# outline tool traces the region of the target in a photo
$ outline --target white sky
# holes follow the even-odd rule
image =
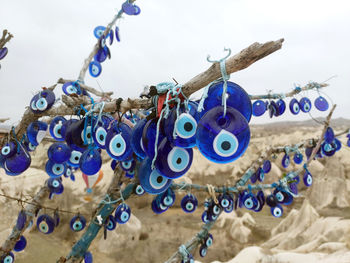
[[[111,48],[112,59],[102,63],[103,71],[98,80],[104,91],[114,91],[114,97],[137,97],[144,85],[168,81],[173,77],[180,83],[185,82],[210,66],[205,57],[210,53],[214,59],[222,57],[224,47],[231,48],[234,54],[256,41],[261,42],[285,38],[283,48],[245,70],[231,75],[231,80],[238,83],[250,94],[262,94],[271,89],[275,92],[287,92],[294,88],[294,83],[303,85],[311,81],[321,82],[334,75],[338,76],[328,82],[332,85],[323,90],[338,104],[335,117],[350,118],[350,73],[350,1],[296,0],[292,1],[270,0],[223,0],[217,1],[201,0],[140,0],[136,2],[141,8],[141,14],[137,16],[126,16],[119,24],[122,42],[113,44]],[[6,28],[16,37],[6,46],[10,49],[7,57],[1,61],[0,80],[0,117],[11,117],[10,125],[19,120],[34,93],[44,86],[51,86],[61,77],[69,79],[77,78],[83,62],[90,52],[96,40],[92,33],[96,25],[106,25],[121,6],[122,1],[110,0],[62,0],[58,1],[36,0],[0,0],[0,31]],[[270,120],[266,117],[253,118],[252,123],[280,120],[304,120],[310,117],[303,113],[295,117],[288,112],[284,116]],[[87,75],[86,84],[98,88],[96,80]],[[326,116],[314,108],[312,112],[312,116]],[[315,99],[315,92],[308,95]]]

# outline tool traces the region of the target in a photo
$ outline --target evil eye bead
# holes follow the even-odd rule
[[[31,162],[31,157],[27,150],[26,150],[22,144],[19,144],[19,151],[16,151],[15,154],[10,157],[4,159],[4,162],[3,167],[8,175],[10,175],[14,176],[19,174],[23,172],[30,166]]]
[[[325,141],[323,142],[322,143],[320,148],[321,150],[323,155],[328,156],[333,156],[335,154],[336,150],[336,145],[332,143],[328,143]]]
[[[175,128],[176,135],[180,137],[185,139],[193,137],[195,135],[197,124],[196,120],[189,114],[187,113],[182,113],[175,122],[174,126]]]
[[[147,192],[151,194],[158,194],[163,192],[167,190],[171,184],[172,180],[165,177],[157,171],[157,169],[152,170],[151,167],[152,163],[152,159],[146,158],[142,161],[139,171],[139,177],[140,183],[143,189]]]
[[[271,207],[270,209],[271,213],[274,217],[278,217],[277,218],[282,216],[283,214],[283,209],[281,205],[276,205],[275,207]]]
[[[46,173],[51,177],[55,178],[59,177],[64,174],[64,173],[66,170],[66,163],[61,163],[61,164],[53,162],[54,161],[48,160],[45,166]]]
[[[213,242],[213,238],[212,234],[209,233],[205,240],[205,245],[208,247],[212,246]]]
[[[66,144],[62,143],[53,143],[49,148],[47,153],[49,159],[56,163],[63,163],[70,159],[71,154],[71,150]]]
[[[271,207],[273,207],[277,206],[278,202],[275,196],[276,195],[271,194],[267,196],[265,202],[266,200],[266,204]]]
[[[257,117],[261,116],[265,113],[266,109],[266,107],[264,101],[260,100],[258,100],[254,102],[252,106],[252,114]]]
[[[281,162],[283,167],[286,168],[288,167],[290,163],[290,159],[289,155],[285,154],[284,157],[283,157]]]
[[[79,162],[79,166],[82,172],[87,175],[93,175],[97,173],[101,168],[102,164],[102,160],[100,152],[96,149],[88,149],[83,152],[83,153],[80,158]]]
[[[5,158],[8,158],[13,156],[16,152],[17,148],[15,144],[12,142],[8,142],[10,143],[6,143],[1,149],[1,156]]]
[[[30,123],[27,128],[27,136],[30,143],[35,146],[38,146],[42,140],[43,140],[46,135],[46,133],[48,126],[45,122],[39,121],[35,121],[31,123]]]
[[[254,197],[255,196],[251,194],[247,194],[243,199],[243,204],[246,208],[250,210],[254,210],[258,204],[258,200]]]
[[[105,142],[107,134],[105,127],[101,126],[96,129],[96,130],[93,134],[93,138],[96,145],[100,148],[105,149]]]
[[[301,111],[304,111],[302,112],[306,113],[310,111],[312,107],[312,103],[311,103],[310,99],[306,98],[308,97],[302,97],[304,98],[300,99],[299,103]]]
[[[279,190],[277,188],[274,192],[274,194],[276,198],[277,202],[282,204],[287,205],[291,204],[293,200],[293,196],[289,193],[283,190]]]
[[[199,115],[197,112],[197,103],[190,101],[188,104],[188,113],[186,110],[185,106],[181,106],[179,110],[179,114],[176,108],[173,109],[167,119],[164,120],[164,129],[168,139],[171,143],[175,146],[186,148],[191,148],[195,146],[196,140],[195,133],[196,135],[197,122],[199,119]]]
[[[123,161],[120,162],[120,166],[124,171],[128,172],[133,170],[136,164],[135,160],[134,159],[131,159]]]
[[[217,106],[205,113],[199,121],[196,134],[196,143],[201,153],[208,159],[214,162],[221,163],[226,163],[234,161],[242,155],[246,150],[249,144],[250,138],[250,132],[248,124],[245,118],[238,111],[231,107],[227,107],[226,114],[224,117],[224,108],[221,106]]]
[[[307,170],[304,174],[303,179],[304,185],[308,187],[310,187],[311,186],[313,182],[313,178],[311,174],[311,172],[310,174]]]
[[[222,194],[224,195],[220,195],[218,199],[220,206],[224,209],[230,208],[228,207],[233,204],[233,197],[232,199],[231,195],[227,194]]]
[[[286,106],[286,105],[283,99],[279,99],[276,103],[278,107],[279,115],[281,115],[285,112]]]
[[[119,224],[123,224],[127,223],[130,218],[131,212],[130,208],[127,204],[123,203],[122,204],[118,206],[115,212],[115,219]]]
[[[98,26],[94,29],[94,33],[93,31],[95,37],[98,39],[100,39],[104,32],[106,28],[107,27],[102,26]]]
[[[89,72],[91,76],[96,78],[97,77],[101,74],[102,70],[101,64],[99,62],[95,61],[91,61],[89,65]]]
[[[70,222],[70,227],[74,232],[78,232],[84,229],[86,225],[86,221],[85,217],[81,216],[82,215],[77,215],[72,218]]]
[[[39,216],[37,220],[37,227],[38,231],[44,234],[48,234],[52,233],[55,227],[55,223],[54,219],[51,216],[44,214],[40,216]]]
[[[136,155],[143,159],[144,158],[146,157],[146,154],[143,147],[142,140],[142,136],[143,130],[147,122],[147,119],[145,118],[137,122],[137,124],[133,127],[131,139],[131,146],[133,150]]]
[[[221,210],[219,206],[215,204],[212,206],[212,207],[211,211],[213,215],[219,215]]]
[[[161,195],[161,203],[165,206],[169,207],[173,205],[175,201],[176,196],[175,195],[175,194],[171,188],[170,187],[167,191],[162,194]]]
[[[298,101],[294,98],[290,101],[289,108],[292,114],[297,115],[300,111],[300,106]]]
[[[130,142],[132,132],[131,128],[127,125],[123,123],[116,123],[108,130],[106,140],[106,149],[108,154],[114,159],[120,161],[126,160],[130,158],[132,153],[132,148]]]
[[[194,212],[197,207],[198,203],[198,202],[195,196],[191,194],[187,194],[189,195],[184,196],[182,200],[181,201],[181,207],[186,213],[190,213]]]
[[[49,129],[51,135],[55,140],[60,141],[64,141],[64,138],[61,132],[62,125],[66,122],[66,120],[65,118],[61,116],[58,116],[53,119],[52,120],[50,124]]]
[[[237,84],[233,82],[227,81],[226,101],[226,105],[233,108],[243,115],[247,122],[249,122],[251,118],[252,112],[252,106],[250,98],[246,91]],[[213,84],[209,87],[208,93],[208,97],[204,100],[204,113],[209,110],[217,106],[222,105],[222,96],[224,81],[220,81],[220,82]]]
[[[69,96],[75,94],[79,95],[80,93],[77,87],[74,82],[66,82],[64,85],[63,83],[62,90],[65,94]]]
[[[208,223],[211,221],[209,220],[207,211],[204,211],[202,214],[201,218],[203,223],[207,224]]]
[[[329,126],[326,130],[324,137],[325,142],[329,144],[331,144],[335,138],[334,132],[332,128],[330,127]]]
[[[135,194],[139,196],[143,195],[145,192],[145,191],[142,187],[141,185],[137,185],[134,191],[135,191]]]
[[[193,157],[193,150],[189,148],[172,147],[170,142],[165,137],[158,147],[158,156],[163,158],[157,158],[155,164],[156,168],[161,174],[170,179],[178,178],[186,173],[190,167],[192,163]]]
[[[56,178],[50,177],[47,184],[48,184],[48,188],[51,190],[49,191],[56,194],[60,193],[61,189],[62,187],[63,189],[63,186],[61,180],[58,178]]]
[[[320,111],[327,111],[329,107],[328,101],[322,96],[319,96],[319,97],[315,99],[314,104],[316,108]]]
[[[0,262],[3,263],[13,263],[15,258],[13,253],[11,252],[8,253],[8,254],[1,257],[1,261]]]
[[[25,248],[27,244],[26,238],[24,236],[20,236],[20,238],[16,243],[14,247],[14,251],[17,252],[23,251]]]
[[[79,167],[80,159],[82,155],[83,154],[79,151],[73,150],[71,153],[69,160],[68,159],[67,164],[71,166],[76,168]]]
[[[301,164],[303,160],[303,156],[300,152],[296,152],[294,155],[293,159],[294,161],[294,163],[299,164]]]
[[[207,254],[207,249],[208,249],[206,245],[204,244],[202,244],[199,249],[199,254],[201,257],[205,257]]]
[[[263,164],[262,170],[263,168],[264,173],[269,173],[271,170],[271,162],[269,160],[265,160]]]
[[[128,2],[124,2],[122,5],[122,9],[125,14],[129,15],[133,15],[135,14],[135,10],[134,5],[130,3],[127,1]]]
[[[116,227],[116,223],[115,218],[111,215],[110,214],[106,222],[106,229],[110,231],[114,230]]]
[[[117,41],[120,42],[119,29],[119,28],[117,25],[114,31],[115,31],[115,36]]]

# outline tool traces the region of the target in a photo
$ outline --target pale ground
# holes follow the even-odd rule
[[[222,215],[211,232],[214,237],[214,243],[205,258],[201,258],[196,251],[195,258],[202,262],[218,262],[243,263],[258,262],[262,263],[327,262],[350,262],[349,238],[350,224],[350,148],[344,148],[332,158],[314,162],[310,168],[314,178],[314,185],[309,189],[302,188],[301,196],[290,206],[285,208],[284,216],[279,219],[272,217],[267,207],[259,213],[248,212],[243,208],[234,213]],[[178,194],[175,206],[161,215],[155,215],[150,208],[152,196],[135,197],[127,201],[133,212],[130,222],[108,233],[107,240],[103,240],[102,232],[94,241],[91,249],[96,263],[123,262],[164,262],[183,243],[197,233],[202,224],[200,218],[202,207],[192,214],[185,214],[178,206],[183,194]],[[239,174],[243,172],[258,155],[258,151],[271,144],[278,145],[293,143],[316,136],[320,133],[320,125],[316,131],[311,127],[293,126],[292,128],[281,125],[269,129],[258,127],[252,128],[252,140],[247,152],[240,160],[228,165],[213,164],[206,160],[197,152],[187,179],[200,184],[210,183],[216,185],[234,182]],[[40,263],[55,262],[59,257],[68,254],[73,243],[79,239],[82,233],[73,233],[68,226],[71,215],[62,214],[60,226],[50,235],[43,235],[34,228],[24,233],[28,243],[24,252],[15,253],[16,262],[33,262]],[[112,172],[108,163],[104,165],[105,177],[94,192],[94,197],[91,203],[84,201],[84,183],[79,173],[76,174],[77,181],[64,180],[65,190],[64,194],[46,202],[47,206],[78,211],[89,214],[100,200],[112,177]],[[48,176],[38,169],[46,162],[45,151],[37,150],[33,167],[24,174],[16,177],[7,176],[0,172],[0,183],[6,194],[15,195],[24,194],[33,195]],[[3,241],[8,235],[20,208],[17,203],[0,198],[2,219],[0,226],[0,240]],[[284,172],[292,170],[293,166],[287,169],[281,169],[279,156],[272,170],[266,177],[267,182],[275,181]],[[206,197],[202,194],[196,194],[201,204]]]

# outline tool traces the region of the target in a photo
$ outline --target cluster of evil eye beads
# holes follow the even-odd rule
[[[257,117],[262,116],[265,112],[269,112],[270,119],[274,116],[276,117],[280,116],[285,112],[286,108],[286,103],[282,98],[276,101],[272,100],[269,101],[257,100],[253,103],[253,115]],[[289,103],[289,109],[292,114],[295,115],[299,114],[300,111],[306,113],[310,112],[312,107],[312,103],[310,99],[306,97],[302,97],[299,101],[295,98],[292,98]],[[320,111],[327,111],[329,107],[329,104],[325,97],[319,95],[314,102],[315,107]]]
[[[118,223],[123,224],[127,223],[130,219],[131,213],[130,207],[126,203],[122,203],[116,208],[114,215],[110,215],[104,222],[95,222],[103,225],[105,232],[105,238],[106,236],[106,230],[111,231],[115,229]],[[37,229],[40,233],[47,234],[51,234],[58,226],[60,222],[60,217],[58,211],[59,210],[55,210],[52,217],[48,214],[42,214],[37,217],[36,223]],[[70,221],[70,226],[71,230],[75,232],[79,232],[83,230],[86,226],[86,220],[84,216],[78,213],[78,214],[72,217]],[[26,227],[27,215],[25,211],[21,210],[17,218],[16,227],[18,230],[22,230]],[[19,252],[25,249],[27,242],[24,236],[20,236],[14,247],[14,252]],[[0,262],[3,263],[14,262],[14,255],[11,251],[10,253],[1,259]],[[84,263],[93,263],[92,255],[90,252],[86,252],[84,259]],[[31,221],[27,227],[29,230],[33,225],[33,221]]]
[[[107,58],[111,59],[111,53],[109,48],[106,42],[108,38],[110,47],[113,44],[114,38],[120,43],[119,29],[116,25],[114,32],[112,28],[105,37],[104,33],[107,27],[101,26],[97,26],[94,30],[94,36],[99,40],[99,44],[98,49],[94,57],[94,60],[90,62],[89,67],[89,72],[91,76],[96,78],[101,74],[102,70],[101,62],[102,64]],[[139,15],[141,11],[140,7],[127,1],[122,6],[122,12],[128,15]]]

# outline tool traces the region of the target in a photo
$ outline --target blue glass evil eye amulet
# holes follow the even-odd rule
[[[132,154],[131,139],[132,130],[128,125],[118,122],[120,123],[113,123],[113,126],[108,130],[106,140],[106,150],[109,155],[114,159],[120,161],[129,160]]]
[[[174,107],[171,112],[167,119],[164,120],[164,129],[166,134],[169,141],[176,146],[186,148],[191,148],[195,146],[196,140],[195,134],[196,134],[197,123],[199,119],[199,115],[197,112],[197,104],[194,102],[189,102],[188,106],[188,110],[187,112],[184,106],[179,108],[179,112],[177,115],[177,109]]]
[[[226,163],[234,161],[242,155],[246,150],[249,144],[250,138],[250,129],[247,121],[240,112],[231,107],[227,107],[226,115],[224,116],[224,106],[216,106],[204,114],[198,123],[196,138],[197,145],[201,153],[208,159],[214,162],[221,163]]]
[[[246,91],[237,84],[233,82],[228,81],[227,84],[226,105],[231,107],[239,111],[246,119],[248,123],[251,119],[252,111],[252,105],[249,96]],[[208,96],[204,102],[204,110],[207,111],[218,105],[222,105],[222,95],[224,82],[223,81],[213,84],[209,88],[208,92]]]
[[[190,148],[188,149],[175,146],[172,146],[168,139],[165,137],[159,145],[158,150],[158,156],[156,160],[155,165],[158,171],[164,176],[170,179],[174,179],[179,177],[185,174],[191,166],[193,158],[193,150]]]

